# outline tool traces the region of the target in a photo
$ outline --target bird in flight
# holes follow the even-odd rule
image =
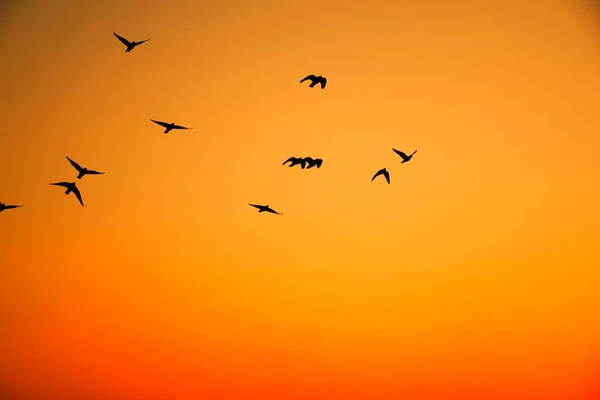
[[[77,187],[75,182],[58,182],[56,183],[50,183],[50,185],[61,186],[67,188],[66,192],[64,193],[67,195],[73,192],[76,196],[82,206],[84,206],[80,191]]]
[[[300,83],[302,83],[307,80],[311,80],[311,85],[310,83],[309,87],[312,88],[315,86],[320,83],[322,89],[324,89],[327,83],[327,79],[325,77],[321,76],[316,76],[312,74],[307,76],[300,81]]]
[[[393,148],[392,150],[402,158],[404,160],[400,163],[404,163],[410,161],[413,156],[417,151],[415,150],[412,154],[408,155],[401,151],[397,150]]]
[[[164,132],[166,134],[170,131],[174,129],[192,129],[194,128],[183,127],[185,126],[176,125],[174,122],[170,123],[171,124],[165,122],[153,120],[154,119],[149,119],[153,122],[161,126],[166,128]]]
[[[322,164],[323,161],[320,158],[314,159],[310,157],[307,157],[303,159],[305,160],[307,164],[307,169],[309,169],[316,166],[318,168],[320,168]]]
[[[279,215],[283,215],[270,208],[269,205],[263,206],[265,205],[257,205],[249,203],[247,203],[251,206],[257,208],[259,213],[266,212],[267,212]]]
[[[99,172],[94,170],[90,170],[86,168],[82,168],[79,164],[74,161],[67,156],[66,158],[68,159],[68,160],[79,173],[77,177],[77,179],[81,179],[83,176],[88,174],[93,175],[100,174],[104,174],[104,172]]]
[[[129,52],[135,48],[135,47],[144,43],[150,40],[150,38],[147,39],[142,41],[135,42],[130,42],[126,39],[113,32],[113,33],[123,44],[127,46],[127,48],[124,52]]]
[[[289,162],[290,162],[289,168],[290,167],[292,167],[296,165],[301,165],[301,168],[304,169],[306,165],[306,160],[302,158],[292,157],[288,158],[282,165],[284,165]]]
[[[0,212],[5,211],[3,210],[18,208],[23,207],[23,205],[7,205],[1,202],[0,203]]]
[[[382,175],[384,176],[387,181],[388,184],[390,184],[390,177],[389,172],[385,169],[387,168],[382,168],[374,175],[371,181],[372,182],[377,176]]]

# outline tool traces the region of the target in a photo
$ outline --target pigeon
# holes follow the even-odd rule
[[[310,157],[307,157],[303,159],[305,160],[307,164],[307,169],[309,169],[316,166],[318,168],[320,168],[322,164],[323,161],[320,158],[314,159]]]
[[[300,81],[300,83],[302,83],[307,80],[311,80],[311,85],[310,83],[309,87],[312,88],[315,86],[320,83],[322,89],[324,89],[327,83],[327,79],[325,77],[321,76],[316,76],[312,74],[307,76]]]
[[[407,156],[404,152],[394,149],[395,148],[391,149],[403,159],[404,160],[400,163],[404,163],[410,161],[413,156],[417,151],[415,150],[412,154],[408,155]]]
[[[82,206],[84,206],[82,198],[79,190],[77,187],[75,182],[59,182],[55,183],[52,183],[49,185],[62,186],[68,189],[66,190],[65,194],[67,195],[72,192],[74,193]]]
[[[4,211],[5,210],[17,208],[23,207],[23,205],[7,205],[4,203],[0,202],[0,212]]]
[[[147,39],[142,41],[136,42],[130,42],[126,39],[113,32],[113,33],[127,48],[124,52],[129,52],[135,48],[135,47],[144,43],[150,40],[150,38]]]
[[[292,167],[296,165],[301,165],[301,168],[304,169],[306,165],[306,163],[305,159],[301,158],[293,157],[291,157],[287,159],[282,165],[284,165],[289,162],[290,162],[289,168],[290,167]]]
[[[183,127],[185,126],[176,125],[174,122],[170,123],[171,124],[165,122],[153,120],[154,119],[149,119],[153,122],[161,126],[166,128],[164,132],[166,134],[170,131],[174,129],[192,129],[194,128]]]
[[[93,175],[100,174],[104,174],[104,172],[100,172],[92,170],[88,170],[87,168],[83,168],[77,163],[68,157],[69,156],[66,157],[68,160],[79,173],[76,179],[80,179],[84,176],[88,174]]]
[[[251,206],[257,208],[259,213],[266,212],[267,212],[279,215],[283,215],[270,208],[269,205],[263,206],[265,205],[257,205],[249,203],[247,203]]]
[[[385,169],[387,168],[382,168],[374,175],[371,181],[372,182],[377,176],[382,175],[384,176],[387,181],[388,184],[390,184],[390,177],[389,172]]]

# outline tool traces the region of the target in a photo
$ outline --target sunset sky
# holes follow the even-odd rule
[[[600,396],[600,6],[589,0],[398,0],[394,1],[190,0],[154,1],[29,0],[0,2],[0,202],[25,206],[0,213],[0,400],[595,400]],[[323,158],[323,167],[309,170],[281,165],[289,156]],[[66,157],[106,174],[79,179]],[[86,207],[73,196],[50,182],[76,180]],[[298,83],[309,73],[328,78],[325,90]],[[194,127],[167,134],[149,118]],[[112,32],[131,40],[152,39],[128,53]],[[260,214],[247,203],[267,204],[284,215]],[[404,165],[392,148],[418,153]],[[391,185],[372,175],[385,166],[391,174]]]

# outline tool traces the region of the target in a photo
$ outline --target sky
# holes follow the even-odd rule
[[[0,398],[8,400],[244,400],[248,399],[441,400],[586,400],[600,397],[600,258],[599,119],[600,81],[600,7],[584,0],[278,1],[66,1],[27,1],[0,4],[0,202],[25,206],[0,213]],[[322,168],[306,170],[281,166],[289,156],[323,158]],[[75,180],[86,207],[49,182]],[[106,174],[78,179],[66,156]],[[328,78],[325,90],[298,83],[309,73]],[[194,127],[167,134],[149,118]],[[112,32],[133,40],[152,39],[128,53]],[[260,214],[247,203],[267,204],[284,215]],[[391,174],[391,184],[370,177],[384,166]],[[416,155],[403,165],[392,148]]]

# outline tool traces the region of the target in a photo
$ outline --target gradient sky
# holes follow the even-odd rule
[[[8,400],[294,400],[298,399],[390,400],[586,400],[600,397],[600,254],[600,108],[600,15],[591,2],[580,0],[215,1],[52,1],[1,2],[0,11],[0,201],[26,206],[0,214],[0,398]],[[78,181],[86,206],[47,183],[75,179],[76,173],[64,156],[107,173]],[[280,165],[289,156],[312,156],[324,159],[322,169],[301,170]],[[164,134],[149,118],[180,123],[195,129]],[[327,89],[310,89],[298,80],[311,73],[328,77]],[[153,39],[128,54],[112,32],[132,40]],[[258,214],[247,202],[269,204],[284,216]],[[392,185],[369,179],[383,166],[391,172]],[[403,166],[391,147],[418,154]]]

